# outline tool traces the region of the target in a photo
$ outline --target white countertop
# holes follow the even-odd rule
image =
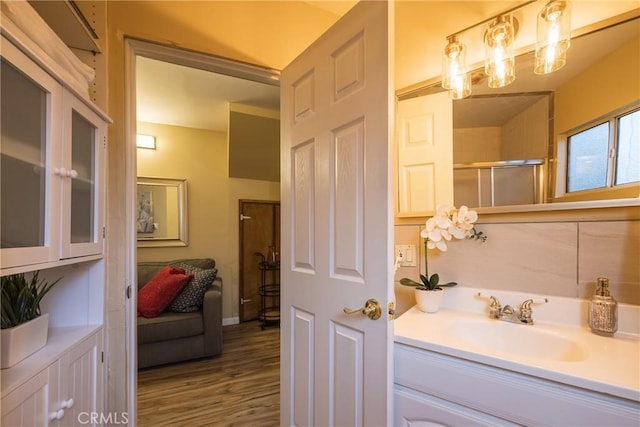
[[[454,288],[446,290],[444,306],[436,313],[423,313],[415,306],[395,320],[395,342],[541,378],[640,402],[640,337],[637,332],[640,307],[621,305],[619,309],[619,332],[613,337],[605,337],[593,334],[586,324],[586,300],[550,296],[548,303],[533,306],[534,325],[519,325],[488,318],[488,295],[495,295],[503,305],[509,304],[515,307],[522,301],[531,297],[540,299],[545,296],[529,295],[470,288]],[[491,322],[500,324],[498,331],[508,328],[521,328],[525,336],[524,328],[536,328],[536,332],[559,335],[579,344],[581,356],[568,361],[549,358],[528,356],[522,351],[516,352],[504,351],[475,343],[460,336],[459,329],[468,323],[486,322],[491,326]],[[517,336],[521,329],[511,330]],[[513,342],[514,347],[525,343]],[[479,291],[483,297],[477,296]]]

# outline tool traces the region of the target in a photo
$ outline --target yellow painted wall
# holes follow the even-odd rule
[[[223,280],[223,318],[228,321],[238,317],[239,222],[238,199],[263,200],[280,200],[280,183],[245,179],[228,178],[227,153],[227,133],[167,125],[138,122],[138,133],[156,135],[156,150],[137,149],[138,176],[187,179],[189,244],[185,247],[153,248],[138,248],[137,253],[139,261],[161,261],[182,258],[193,258],[210,257],[216,260],[219,275]]]
[[[599,61],[591,67],[562,86],[555,93],[556,133],[563,133],[613,111],[640,98],[640,79],[638,75],[638,69],[640,69],[640,39],[635,39]],[[599,102],[592,102],[595,98]],[[610,72],[615,69],[614,75]]]

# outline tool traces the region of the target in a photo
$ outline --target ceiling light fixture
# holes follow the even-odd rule
[[[495,88],[503,87],[512,83],[515,79],[515,61],[512,46],[514,40],[517,33],[518,21],[510,15],[502,15],[491,21],[488,26],[484,34],[484,41],[486,54],[485,67],[485,71],[488,77],[488,87]]]
[[[570,6],[569,1],[555,0],[550,0],[543,8],[538,15],[537,24],[537,42],[536,47],[534,72],[537,74],[547,74],[558,70],[564,66],[566,62],[566,54],[570,44],[571,21]]]

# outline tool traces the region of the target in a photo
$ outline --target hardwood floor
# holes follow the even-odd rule
[[[213,358],[175,364],[138,371],[138,416],[137,425],[141,427],[210,426],[236,426],[267,427],[279,425],[279,374],[280,328],[272,327],[261,330],[258,322],[248,322],[224,327],[224,354]]]

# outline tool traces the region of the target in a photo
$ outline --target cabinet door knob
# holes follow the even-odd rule
[[[63,409],[73,408],[74,402],[73,398],[71,398],[65,401],[62,401],[60,407]]]
[[[50,415],[50,419],[51,421],[58,420],[62,419],[64,415],[64,410],[62,409],[58,409],[60,410],[51,413]]]
[[[58,176],[65,177],[69,177],[73,179],[78,177],[78,172],[75,170],[67,170],[66,168],[62,167],[60,168],[55,168],[54,170],[54,174]]]

